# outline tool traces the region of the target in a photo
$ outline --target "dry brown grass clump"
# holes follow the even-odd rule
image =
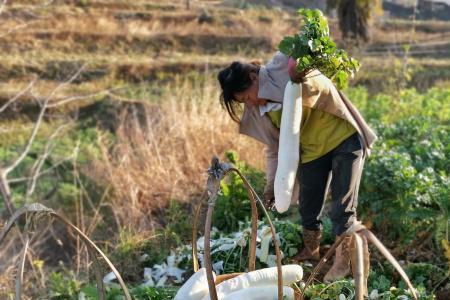
[[[206,178],[206,171],[214,154],[222,155],[226,151],[232,149],[238,152],[241,158],[256,167],[263,168],[263,146],[237,133],[237,125],[233,123],[227,113],[219,104],[219,88],[211,80],[200,86],[186,82],[178,81],[169,92],[161,96],[161,103],[141,106],[143,111],[136,109],[123,118],[123,122],[118,131],[116,143],[112,150],[108,149],[106,141],[101,141],[104,149],[104,160],[98,163],[98,170],[106,175],[106,180],[112,184],[116,194],[112,202],[120,226],[127,225],[136,228],[147,228],[154,226],[151,215],[156,209],[166,206],[171,198],[186,201],[194,201],[204,189]]]
[[[15,274],[14,266],[10,266],[4,270],[0,274],[0,299],[9,299],[10,296],[12,296],[10,292],[14,290],[14,280],[11,278],[14,278],[14,272]]]

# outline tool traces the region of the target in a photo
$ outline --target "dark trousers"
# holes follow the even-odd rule
[[[308,230],[317,230],[321,229],[321,223],[320,218],[324,205],[328,177],[331,171],[332,176],[331,183],[331,192],[332,204],[330,217],[332,222],[334,234],[340,235],[346,231],[356,217],[357,199],[360,180],[364,161],[363,151],[357,132],[344,141],[334,149],[325,155],[310,162],[300,164],[298,174],[300,178],[300,192],[299,207],[301,218],[301,225]]]

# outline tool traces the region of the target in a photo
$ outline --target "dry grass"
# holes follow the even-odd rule
[[[105,71],[105,75],[87,77],[55,95],[56,100],[74,95],[88,94],[124,84],[131,88],[120,93],[119,101],[126,100],[133,104],[123,111],[122,121],[113,144],[106,137],[98,140],[104,152],[102,158],[85,166],[80,166],[80,171],[105,187],[112,186],[114,194],[101,199],[98,207],[90,204],[85,211],[78,208],[80,217],[87,211],[96,211],[94,217],[82,221],[89,234],[96,233],[97,225],[108,221],[110,211],[119,228],[133,228],[134,237],[148,237],[158,222],[154,217],[174,198],[190,203],[198,201],[198,196],[204,189],[207,169],[213,154],[223,155],[226,150],[235,149],[242,159],[260,169],[264,168],[263,145],[237,133],[237,127],[219,105],[215,74],[207,74],[208,80],[195,82],[176,79],[168,91],[159,97],[155,94],[135,92],[133,84],[137,81],[155,85],[158,73],[183,74],[187,71],[209,69],[239,59],[243,61],[256,58],[266,61],[272,52],[258,46],[258,40],[265,39],[274,50],[281,37],[299,30],[298,17],[292,13],[261,8],[242,10],[206,4],[202,1],[192,1],[194,7],[189,11],[184,10],[183,1],[179,0],[168,6],[167,1],[93,1],[86,9],[58,1],[47,7],[36,8],[28,1],[9,1],[0,23],[0,53],[3,59],[0,66],[0,77],[5,78],[0,85],[0,102],[16,94],[28,84],[31,73],[38,73],[42,76],[32,92],[39,98],[49,94],[66,76],[61,76],[83,62],[87,64],[86,73],[98,70]],[[18,119],[4,120],[0,124],[0,145],[24,144],[32,123]],[[410,40],[411,29],[408,24],[379,26],[374,30],[373,43],[403,43]],[[0,261],[0,299],[14,289],[14,269]],[[363,59],[364,69],[379,71],[392,66],[392,60],[368,57]],[[437,33],[417,28],[416,40],[441,37],[447,24],[429,24],[440,28]],[[198,18],[205,8],[212,18],[212,22],[199,23]],[[429,68],[448,66],[450,61],[436,60],[429,63]],[[340,36],[335,20],[329,20],[334,39]],[[39,140],[44,139],[51,127],[43,126]],[[32,98],[25,97],[16,103],[36,104]],[[89,99],[72,104],[79,106],[91,104]],[[115,236],[101,236],[113,243]],[[426,60],[411,61],[411,64],[424,64]],[[104,205],[113,208],[105,213]],[[82,254],[77,247],[76,259]],[[8,35],[9,28],[18,28]],[[228,44],[236,46],[239,41],[239,46],[225,48]],[[0,257],[6,257],[3,252],[0,248]],[[34,1],[36,5],[48,1]]]
[[[86,10],[78,7],[53,5],[46,10],[39,10],[32,26],[20,31],[21,34],[46,31],[55,32],[66,31],[84,33],[95,32],[99,34],[123,34],[134,35],[173,34],[212,33],[222,35],[238,34],[245,35],[260,35],[270,31],[272,35],[282,30],[288,30],[292,22],[291,14],[282,11],[259,8],[244,11],[239,9],[226,9],[222,7],[195,5],[188,12],[183,8],[166,11],[158,11],[150,7],[138,7],[133,10],[116,9],[106,6],[99,8],[90,7]],[[0,28],[8,28],[30,18],[27,14],[11,13],[10,17],[0,24]],[[204,22],[199,22],[197,18],[206,13],[211,18]],[[17,7],[13,6],[15,10],[29,11],[33,6],[23,6]]]
[[[169,93],[163,95],[164,101],[158,105],[143,105],[143,111],[133,111],[123,118],[123,122],[117,133],[117,143],[112,151],[108,151],[106,141],[101,141],[105,151],[103,161],[97,163],[97,173],[106,175],[105,180],[111,183],[116,193],[112,204],[122,224],[136,228],[148,228],[154,225],[150,215],[157,209],[166,206],[169,200],[174,198],[185,201],[193,201],[205,188],[206,172],[213,154],[221,155],[226,151],[232,149],[237,151],[244,160],[257,167],[263,168],[263,146],[237,133],[237,127],[230,119],[225,110],[220,107],[218,99],[218,88],[209,80],[202,86],[196,86],[186,82],[177,82]]]
[[[14,295],[16,279],[18,275],[18,263],[19,263],[22,250],[22,245],[15,229],[13,229],[1,244],[0,251],[0,299],[13,299]],[[31,267],[28,259],[25,265],[24,279],[26,283],[23,287],[26,295],[23,295],[22,299],[33,299],[27,295],[33,290],[42,289],[45,279],[41,269],[35,266]],[[46,228],[45,228],[38,235],[42,240],[38,240],[34,239],[28,253],[30,261],[36,262],[37,254],[42,252],[42,247],[49,239],[45,238]]]
[[[236,59],[248,60],[258,58],[265,62],[283,36],[294,33],[299,27],[299,17],[294,13],[280,10],[257,7],[244,10],[223,6],[218,2],[192,1],[192,8],[186,11],[183,1],[128,2],[122,1],[90,1],[85,7],[77,6],[66,1],[58,2],[42,7],[43,1],[35,1],[34,5],[26,1],[8,3],[3,14],[4,19],[0,24],[0,32],[5,32],[11,27],[22,24],[28,25],[13,34],[0,35],[0,52],[4,58],[0,66],[0,78],[5,84],[1,84],[0,101],[13,94],[17,83],[27,80],[30,73],[37,73],[43,80],[62,80],[63,75],[82,62],[88,64],[82,84],[73,88],[74,92],[95,91],[117,82],[136,82],[158,80],[169,74],[184,72],[189,69],[200,70],[209,63],[213,68]],[[411,22],[395,21],[374,23],[372,47],[381,47],[381,56],[385,45],[394,43],[400,45],[411,40]],[[417,22],[414,41],[433,41],[441,39],[449,25],[445,22]],[[333,38],[339,40],[340,34],[336,20],[329,20]],[[198,22],[198,17],[205,13],[212,19],[203,23]],[[357,58],[366,59],[363,52]]]
[[[25,13],[11,13],[7,19],[0,24],[0,32],[20,24],[33,21],[32,26],[25,27],[17,34],[7,36],[8,47],[36,46],[45,49],[49,47],[46,42],[46,37],[53,39],[60,39],[66,37],[66,42],[76,48],[79,35],[95,33],[99,41],[103,41],[102,46],[107,46],[108,41],[114,42],[118,37],[125,36],[129,38],[146,39],[161,35],[169,36],[173,35],[184,36],[204,34],[222,36],[243,36],[264,37],[271,38],[274,47],[284,35],[293,33],[299,29],[299,19],[295,13],[278,10],[262,8],[255,8],[244,10],[223,7],[215,5],[203,5],[199,2],[194,1],[191,10],[187,11],[178,2],[172,10],[160,10],[153,5],[128,5],[128,7],[116,7],[112,5],[93,3],[86,9],[70,5],[53,5],[35,12],[35,17],[30,21],[30,16]],[[380,20],[375,25],[373,31],[373,44],[396,43],[404,43],[411,40],[412,23],[401,21],[386,21]],[[449,25],[445,22],[438,22],[432,21],[425,24],[417,22],[414,40],[420,41],[440,38],[448,32]],[[331,31],[335,39],[339,38],[340,34],[335,20],[330,20]],[[33,10],[33,6],[22,6],[10,6],[13,11],[25,11]],[[205,11],[210,19],[206,22],[201,23],[197,20]],[[57,46],[53,42],[51,47]]]
[[[0,274],[0,299],[12,299],[9,297],[13,296],[12,291],[14,291],[14,283],[13,279],[15,276],[15,267],[13,266],[9,266],[8,268],[4,269],[2,267],[2,271]]]
[[[15,266],[9,263],[4,259],[0,259],[0,299],[8,299],[10,292],[14,290],[14,281],[13,281],[15,270]],[[11,254],[9,250],[3,245],[0,251],[0,257],[7,257]],[[0,219],[0,231],[3,229],[6,222]]]

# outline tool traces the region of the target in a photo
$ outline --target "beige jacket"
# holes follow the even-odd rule
[[[306,75],[306,80],[302,84],[302,97],[303,105],[309,107],[329,113],[349,121],[359,133],[364,144],[365,155],[369,155],[373,144],[377,138],[375,134],[367,124],[359,112],[342,92],[338,91],[332,82],[318,70],[314,70]],[[258,107],[250,107],[245,105],[239,128],[239,132],[256,139],[266,145],[266,169],[267,182],[266,189],[273,189],[273,185],[278,161],[278,152],[279,130],[272,123],[269,117],[265,114],[261,116]],[[283,99],[285,86],[289,80],[288,69],[288,57],[281,52],[277,52],[271,60],[266,65],[261,67],[259,73],[259,88],[258,97],[282,103]],[[294,190],[292,202],[297,202],[298,196],[298,182]]]

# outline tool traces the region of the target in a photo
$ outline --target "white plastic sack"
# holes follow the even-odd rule
[[[244,289],[231,293],[220,299],[222,300],[278,300],[278,285],[270,285],[270,286],[258,287],[252,287]],[[283,286],[283,299],[290,300],[294,300],[294,291],[291,287]]]

